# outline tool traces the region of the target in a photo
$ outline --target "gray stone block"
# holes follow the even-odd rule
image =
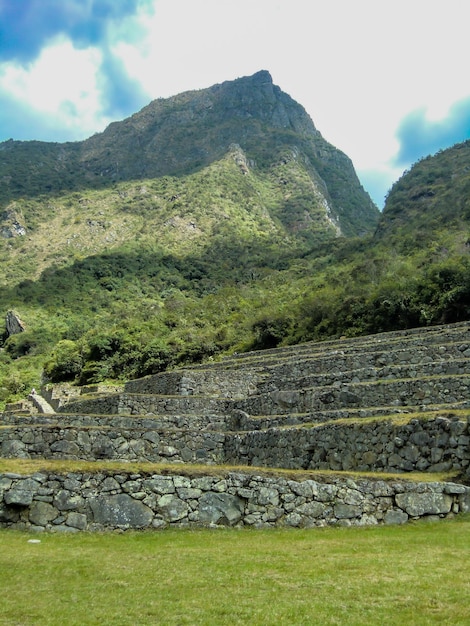
[[[199,500],[200,518],[201,522],[211,524],[233,525],[241,520],[244,509],[244,503],[239,497],[225,493],[205,492]]]
[[[435,514],[446,514],[450,512],[452,505],[452,497],[446,494],[431,492],[420,493],[412,492],[397,494],[396,501],[399,508],[405,511],[409,515],[413,517]]]
[[[126,494],[118,494],[118,495],[90,498],[90,504],[94,522],[105,527],[134,528],[141,528],[148,527],[151,523],[154,515],[151,509],[140,501],[134,499]]]

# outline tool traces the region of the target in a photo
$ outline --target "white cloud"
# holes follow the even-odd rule
[[[56,39],[47,47],[43,49],[39,57],[32,63],[26,67],[13,62],[4,65],[0,74],[0,89],[19,102],[28,103],[32,108],[50,118],[54,116],[57,128],[68,134],[86,136],[97,129],[97,125],[103,126],[110,121],[100,117],[100,100],[96,77],[97,68],[101,61],[101,52],[95,48],[76,50],[68,39],[61,37]]]

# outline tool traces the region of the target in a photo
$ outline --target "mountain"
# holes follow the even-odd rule
[[[252,76],[226,82],[203,90],[186,92],[171,98],[155,100],[139,112],[123,121],[113,123],[103,132],[81,142],[59,144],[40,142],[19,142],[11,140],[0,144],[0,179],[3,183],[0,198],[1,204],[22,197],[54,192],[104,188],[121,181],[139,180],[191,174],[223,158],[235,144],[240,147],[250,168],[267,173],[271,167],[286,159],[297,161],[297,166],[306,172],[310,180],[310,204],[323,206],[324,217],[330,224],[330,231],[348,236],[360,235],[373,230],[379,218],[379,212],[359,183],[350,159],[322,138],[304,108],[273,84],[269,71],[261,71]],[[284,213],[292,209],[287,201]],[[287,184],[280,177],[276,184]]]
[[[457,232],[466,232],[470,218],[470,141],[466,141],[422,159],[418,162],[395,183],[389,193],[376,234],[376,240],[391,239],[403,246],[412,241],[414,246],[425,245],[436,236],[436,231]]]
[[[381,215],[358,181],[349,158],[324,140],[301,105],[274,85],[268,72],[264,72],[151,103],[133,116],[82,142],[59,144],[8,141],[0,145],[0,300],[5,320],[20,319],[18,326],[6,322],[0,341],[0,403],[19,396],[43,380],[89,383],[132,378],[233,353],[335,337],[350,336],[470,319],[469,175],[470,159],[468,142],[418,162],[393,186]]]

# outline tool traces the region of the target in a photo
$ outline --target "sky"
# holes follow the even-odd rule
[[[350,157],[361,182],[380,209],[392,184],[417,160],[470,137],[470,83],[468,79],[470,4],[468,0],[0,0],[0,140],[75,141],[102,131],[110,122],[123,119],[156,99],[269,70],[275,83],[305,108],[323,137]]]

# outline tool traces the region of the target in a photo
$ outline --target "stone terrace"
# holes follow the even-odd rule
[[[57,410],[48,412],[41,401],[35,410],[28,404],[7,407],[0,428],[0,455],[5,458],[14,458],[173,463],[176,475],[181,464],[246,466],[311,471],[320,470],[375,472],[379,481],[381,473],[433,472],[454,472],[464,484],[470,479],[470,324],[457,324],[295,346],[237,355],[213,363],[133,380],[107,394],[101,389],[69,390],[55,398],[51,391],[42,394]],[[452,503],[446,495],[444,508],[423,507],[424,514],[445,515],[468,510],[467,486],[438,484],[439,493],[454,493]],[[252,521],[222,522],[279,524],[297,511],[283,509],[284,513],[259,513],[259,498],[244,511]],[[414,515],[399,506],[393,497],[387,510],[388,520],[403,521]],[[170,520],[160,512],[155,527],[192,519],[187,511],[180,519]],[[363,511],[345,518],[366,524],[372,513]],[[324,511],[321,518],[335,524],[340,518]],[[374,516],[375,521],[385,521],[386,512]],[[207,516],[196,514],[196,521],[207,521]],[[278,510],[281,491],[274,499]],[[299,525],[309,525],[301,515]],[[209,513],[211,524],[219,519]]]

